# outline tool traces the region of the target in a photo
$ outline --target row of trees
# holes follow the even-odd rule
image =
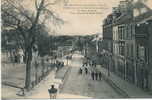
[[[36,4],[32,5],[36,7],[35,8],[31,10],[24,6],[23,2],[25,2],[25,0],[3,0],[2,3],[2,14],[1,12],[2,18],[2,32],[5,30],[14,30],[16,35],[17,42],[24,52],[24,53],[26,60],[26,73],[25,88],[28,90],[30,90],[30,86],[31,82],[30,78],[31,74],[31,68],[32,54],[34,45],[38,45],[38,50],[43,51],[45,51],[41,47],[43,44],[43,42],[41,42],[47,38],[48,38],[47,30],[46,25],[46,21],[48,21],[54,24],[55,25],[60,25],[64,23],[64,21],[55,15],[49,8],[49,6],[53,5],[55,3],[49,3],[48,0],[34,0]],[[44,45],[45,43],[45,42],[49,42],[45,40]],[[38,42],[39,40],[43,40],[39,42]],[[41,38],[43,35],[43,39]],[[13,37],[13,34],[12,35]]]
[[[93,35],[89,35],[87,36],[80,36],[76,39],[78,40],[75,40],[75,44],[74,45],[76,46],[74,46],[76,50],[82,51],[88,48],[89,47],[95,46],[94,45],[92,39],[93,41],[94,37]]]

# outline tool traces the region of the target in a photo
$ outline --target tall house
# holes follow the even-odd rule
[[[152,10],[151,10],[147,12],[138,16],[134,19],[136,24],[135,25],[135,34],[136,32],[135,36],[136,42],[135,40],[136,44],[136,59],[137,75],[137,85],[142,88],[144,89],[148,89],[152,90],[152,43],[151,45],[152,41]]]
[[[105,50],[112,53],[112,36],[113,38],[112,33],[112,25],[113,15],[111,14],[110,13],[104,21],[103,28],[103,36],[104,48]]]
[[[135,48],[134,31],[134,23],[132,21],[132,16],[128,14],[124,15],[122,14],[119,18],[115,19],[113,25],[113,55],[115,62],[114,60],[115,64],[115,69],[118,75],[134,83],[134,80],[135,76],[134,78],[135,66],[134,68],[135,62],[134,64],[133,60],[135,57],[134,52]]]
[[[112,34],[113,38],[112,37],[113,43],[113,49],[114,67],[115,73],[121,77],[125,80],[130,82],[144,89],[151,90],[152,90],[152,44],[151,46],[152,40],[152,34],[151,36],[152,31],[151,27],[152,17],[152,10],[146,4],[146,2],[142,2],[139,0],[135,2],[127,0],[125,1],[120,1],[120,3],[118,7],[113,8]],[[149,2],[149,0],[146,1]]]

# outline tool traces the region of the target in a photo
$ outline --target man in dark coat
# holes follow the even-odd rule
[[[91,74],[92,80],[94,80],[95,73],[93,71]]]
[[[18,57],[16,53],[15,54],[15,58],[14,56],[15,60],[15,63],[19,62],[18,61]]]
[[[103,73],[99,72],[99,77],[100,81],[102,78],[102,74]]]
[[[88,73],[88,69],[86,67],[85,70],[86,76]]]
[[[99,73],[95,72],[95,79],[98,80],[98,74]]]
[[[96,67],[96,62],[94,62],[94,67]]]
[[[49,95],[50,95],[50,99],[56,99],[57,91],[57,89],[53,86],[55,85],[51,85],[51,89],[48,89]]]
[[[82,69],[80,67],[79,72],[79,74],[82,74]]]

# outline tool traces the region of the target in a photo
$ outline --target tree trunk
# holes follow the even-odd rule
[[[27,52],[26,50],[24,53],[24,58],[23,59],[25,64],[27,61],[27,55],[28,57]]]
[[[44,71],[45,67],[44,66],[44,62],[43,57],[41,61],[42,71],[42,77],[44,77],[44,73],[46,73]]]
[[[38,83],[38,65],[36,63],[35,68],[35,75],[36,83]]]
[[[30,90],[31,78],[31,66],[32,56],[32,52],[31,48],[29,48],[27,54],[26,68],[26,75],[25,84],[25,88],[28,90]]]

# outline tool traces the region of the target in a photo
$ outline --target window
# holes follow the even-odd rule
[[[129,39],[129,25],[126,25],[126,38]]]
[[[133,57],[134,51],[133,47],[134,49],[134,45],[132,43],[130,49],[131,47],[131,55],[129,55]]]
[[[121,39],[121,31],[119,26],[118,29],[118,38]]]
[[[125,56],[125,43],[121,42],[119,44],[119,54],[123,56]]]
[[[133,28],[131,24],[129,24],[130,25],[127,25],[126,29],[126,33],[127,35],[126,34],[127,39],[132,39],[132,36]]]
[[[116,35],[115,28],[113,28],[113,40],[116,40]]]
[[[130,25],[130,39],[133,39],[133,33],[134,29],[133,31],[134,27],[133,25]]]
[[[122,40],[126,39],[125,38],[125,26],[119,26],[118,29],[118,34],[119,32],[118,36],[119,34],[119,39]]]
[[[118,50],[119,52],[118,48],[118,44],[116,43],[115,42],[114,46],[113,50],[114,48],[114,54],[118,54]]]
[[[145,58],[145,48],[142,46],[140,46],[139,49],[139,57],[144,60]]]
[[[129,55],[129,44],[126,45],[127,47],[126,51],[127,50],[126,52],[127,56]]]

